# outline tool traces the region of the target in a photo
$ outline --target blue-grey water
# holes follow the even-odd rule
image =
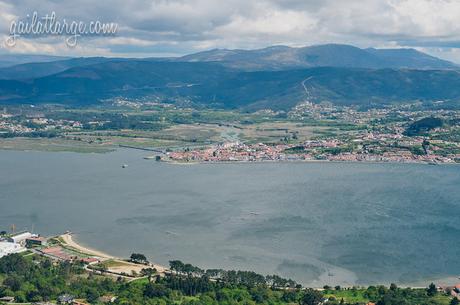
[[[76,232],[79,242],[118,256],[128,257],[132,252],[142,252],[154,261],[166,265],[169,260],[178,259],[206,268],[247,269],[266,274],[276,273],[313,286],[363,284],[396,282],[402,284],[424,283],[433,279],[460,276],[460,166],[441,166],[392,164],[326,163],[209,164],[171,165],[143,159],[144,153],[132,150],[121,150],[110,154],[92,154],[0,151],[0,229],[7,229],[14,223],[18,229],[29,228],[46,235],[56,234],[69,230]]]

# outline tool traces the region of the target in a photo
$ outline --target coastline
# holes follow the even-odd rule
[[[424,161],[416,161],[412,160],[404,161],[380,161],[374,160],[370,161],[366,160],[361,161],[353,160],[352,161],[346,160],[341,161],[337,160],[264,160],[253,161],[245,160],[219,161],[189,161],[169,160],[169,159],[158,161],[153,160],[150,155],[148,159],[144,156],[145,161],[153,161],[166,164],[175,165],[187,165],[210,164],[269,164],[286,163],[290,164],[313,163],[352,164],[385,164],[424,165],[436,166],[443,165],[460,165],[458,162],[442,162],[432,163]],[[112,149],[104,151],[90,151],[64,150],[51,150],[29,149],[14,148],[4,147],[0,147],[0,151],[34,152],[47,153],[94,154],[108,154],[123,150],[131,150],[135,148],[121,147],[113,147]]]
[[[171,160],[164,160],[160,161],[155,161],[158,162],[173,165],[187,165],[216,164],[280,164],[284,163],[291,164],[317,163],[342,164],[380,164],[403,165],[425,165],[436,166],[453,165],[459,166],[460,163],[448,162],[444,162],[440,163],[432,164],[428,162],[415,162],[379,161],[349,161],[327,160],[275,160],[253,161],[191,161],[191,162]]]
[[[102,251],[87,246],[83,246],[74,239],[74,234],[68,232],[57,236],[64,241],[66,245],[75,249],[83,253],[101,258],[103,262],[104,261],[113,261],[122,262],[125,264],[138,267],[139,265],[129,262],[123,259],[112,256]],[[453,285],[457,284],[460,278],[452,275],[448,276],[426,278],[425,280],[416,280],[411,283],[397,283],[398,287],[405,288],[421,289],[425,289],[431,282],[436,283],[441,286],[446,286]],[[160,274],[164,274],[170,270],[166,267],[152,262],[151,261],[150,266],[155,268]],[[353,284],[348,286],[340,285],[344,288],[363,287],[373,285],[373,283],[366,284],[360,283],[359,285]],[[319,290],[323,290],[323,286],[305,286],[305,288],[311,288]],[[385,285],[390,285],[390,282],[386,283],[381,283]]]
[[[138,266],[138,265],[130,262],[125,259],[119,258],[111,255],[99,250],[97,250],[91,247],[81,245],[79,242],[74,239],[74,235],[70,232],[65,233],[58,236],[63,242],[64,246],[68,246],[80,252],[90,256],[94,256],[99,258],[103,261],[108,261],[112,260],[115,261],[122,262],[127,265]],[[161,274],[162,274],[169,269],[162,265],[151,262],[149,265],[157,270]]]
[[[72,233],[68,232],[58,236],[61,238],[65,245],[66,245],[86,254],[96,256],[104,260],[113,259],[119,259],[115,257],[101,251],[88,247],[82,245],[76,241],[74,240],[73,235]]]

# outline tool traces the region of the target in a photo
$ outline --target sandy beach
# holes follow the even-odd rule
[[[103,259],[118,259],[115,257],[100,251],[92,249],[92,248],[85,247],[79,244],[73,240],[73,237],[71,233],[66,233],[59,236],[63,240],[65,244],[73,248],[77,249],[77,250],[86,254],[93,255],[99,257]]]
[[[146,267],[138,264],[131,263],[98,250],[81,245],[76,242],[73,238],[72,233],[66,233],[59,236],[67,246],[71,247],[83,253],[101,258],[104,261],[111,260],[123,263],[115,267],[114,265],[111,269],[115,272],[124,272],[129,274],[133,270],[139,273],[141,269]],[[151,263],[150,266],[155,268],[158,272],[163,273],[168,269],[164,266],[153,263]]]

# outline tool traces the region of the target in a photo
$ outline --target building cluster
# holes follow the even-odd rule
[[[460,112],[453,110],[425,110],[419,105],[412,104],[391,106],[363,111],[359,110],[355,107],[339,106],[328,103],[317,104],[306,101],[297,105],[288,113],[288,117],[295,120],[322,120],[344,124],[344,129],[339,129],[335,135],[325,137],[319,136],[317,140],[302,142],[297,141],[297,135],[291,138],[287,137],[279,144],[254,144],[228,143],[217,145],[204,149],[176,151],[168,154],[165,160],[183,162],[254,161],[309,161],[318,160],[341,161],[394,162],[404,162],[451,163],[460,162],[460,144],[455,136],[460,130],[457,126],[431,129],[429,137],[419,136],[406,136],[405,132],[409,123],[426,117],[435,116],[441,118],[447,122],[460,121]],[[335,125],[331,125],[332,131]]]
[[[34,131],[32,128],[27,127],[20,123],[13,120],[9,120],[10,116],[7,116],[3,115],[1,116],[0,117],[0,133],[5,133],[9,132],[14,133],[28,133]]]
[[[296,106],[288,113],[289,119],[321,121],[328,126],[326,122],[334,122],[329,128],[334,135],[319,135],[315,141],[298,142],[298,136],[295,132],[292,137],[286,137],[277,143],[267,144],[261,144],[225,143],[202,149],[174,151],[166,155],[165,161],[188,162],[252,161],[311,161],[318,160],[341,161],[394,162],[456,163],[460,162],[460,143],[458,139],[460,128],[455,122],[460,122],[460,112],[455,110],[441,110],[425,109],[419,104],[396,105],[362,111],[355,107],[339,106],[328,103],[315,104],[307,101]],[[407,136],[405,132],[411,123],[430,116],[440,118],[446,122],[453,122],[451,126],[440,127],[430,130],[429,136]]]
[[[58,297],[57,302],[59,304],[80,305],[89,305],[85,300],[76,298],[72,295],[68,294],[63,294]],[[105,295],[98,298],[98,303],[101,303],[106,304],[116,302],[114,301],[118,298],[117,297],[110,295]]]
[[[83,128],[83,124],[79,121],[59,119],[58,120],[46,118],[43,114],[39,113],[27,115],[25,117],[12,115],[13,114],[2,113],[0,116],[0,133],[12,133],[19,134],[30,133],[36,131],[55,131],[53,130],[68,131],[80,130]]]
[[[423,151],[423,138],[410,139],[406,142],[402,141],[398,135],[377,135],[372,134],[352,140],[352,145],[346,141],[342,141],[335,139],[314,140],[305,142],[301,144],[246,144],[237,142],[215,145],[208,148],[193,150],[186,149],[181,151],[170,152],[166,154],[165,161],[180,162],[243,162],[278,161],[314,161],[318,160],[333,161],[391,162],[414,163],[418,162],[425,163],[454,163],[460,161],[460,154],[441,155],[436,153],[436,146],[426,146]],[[413,152],[407,147],[417,147],[424,153],[418,154]],[[395,140],[399,141],[398,146],[393,146]]]
[[[31,249],[35,253],[56,260],[73,262],[74,261],[80,261],[87,264],[99,263],[101,260],[95,257],[90,257],[82,255],[78,255],[78,253],[70,252],[58,245],[55,245],[48,243],[48,239],[37,234],[34,234],[26,231],[14,234],[6,235],[0,239],[0,257],[15,253],[21,253]]]
[[[279,161],[284,160],[288,157],[284,150],[290,147],[287,145],[278,145],[272,146],[261,143],[252,145],[236,142],[234,143],[227,143],[221,144],[204,149],[196,150],[186,150],[178,152],[171,152],[167,153],[167,160],[187,162],[207,162],[230,161]]]
[[[89,265],[96,264],[101,262],[100,258],[62,247],[52,238],[48,239],[36,234],[26,231],[17,233],[9,234],[4,231],[2,231],[0,239],[0,258],[8,255],[30,251],[30,254],[37,254],[51,259],[55,261],[79,262],[83,262],[89,271]],[[43,302],[35,303],[33,304],[48,305],[64,304],[79,305],[90,305],[86,300],[79,299],[72,295],[68,294],[62,294],[54,302]],[[103,295],[98,298],[98,304],[109,304],[114,302],[118,297],[111,295]],[[0,303],[15,303],[15,298],[11,296],[0,297]],[[92,271],[96,273],[98,271]]]
[[[46,245],[46,239],[38,235],[27,232],[22,232],[20,233],[10,235],[0,238],[0,257],[15,253],[20,253],[25,251],[29,248],[35,245]]]
[[[387,105],[377,108],[372,108],[365,110],[359,109],[358,106],[341,106],[326,102],[322,103],[314,103],[306,101],[295,105],[288,114],[288,117],[295,120],[334,120],[356,124],[367,124],[371,122],[382,122],[389,118],[398,118],[395,122],[400,121],[410,121],[419,118],[433,116],[451,119],[460,118],[460,114],[458,110],[439,109],[425,109],[421,103],[400,104],[392,105]]]
[[[78,299],[72,295],[68,294],[63,294],[59,296],[58,297],[55,303],[51,302],[40,302],[34,303],[32,304],[39,305],[55,305],[59,304],[66,305],[89,305],[89,303],[82,299]],[[103,304],[110,304],[114,303],[117,298],[117,297],[110,295],[105,295],[98,298],[98,304],[102,303]],[[16,298],[7,296],[5,297],[1,297],[0,299],[0,303],[3,302],[7,303],[7,304],[11,303],[13,304]]]
[[[460,282],[459,284],[451,286],[440,287],[442,291],[450,295],[454,298],[457,298],[460,302]]]

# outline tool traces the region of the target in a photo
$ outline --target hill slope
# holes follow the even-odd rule
[[[46,102],[78,104],[96,103],[103,99],[118,97],[133,98],[149,97],[165,101],[185,100],[193,103],[216,107],[256,109],[264,108],[287,109],[304,100],[318,102],[326,100],[339,104],[356,104],[365,105],[400,102],[418,99],[425,100],[460,100],[460,74],[453,70],[362,69],[325,67],[294,70],[248,72],[226,68],[216,63],[165,62],[137,60],[112,61],[91,65],[72,68],[58,74],[27,81],[16,81],[8,80],[0,81],[0,100],[19,103],[27,102],[32,103]]]
[[[91,57],[89,58],[76,58],[46,62],[39,62],[19,64],[13,66],[0,68],[0,79],[18,80],[25,79],[33,79],[46,76],[55,74],[66,70],[70,68],[81,66],[90,65],[109,61],[112,59],[100,57]]]
[[[69,57],[54,56],[44,55],[34,55],[12,54],[0,54],[0,68],[4,67],[8,67],[21,64],[30,63],[49,62],[62,60],[69,59]]]

